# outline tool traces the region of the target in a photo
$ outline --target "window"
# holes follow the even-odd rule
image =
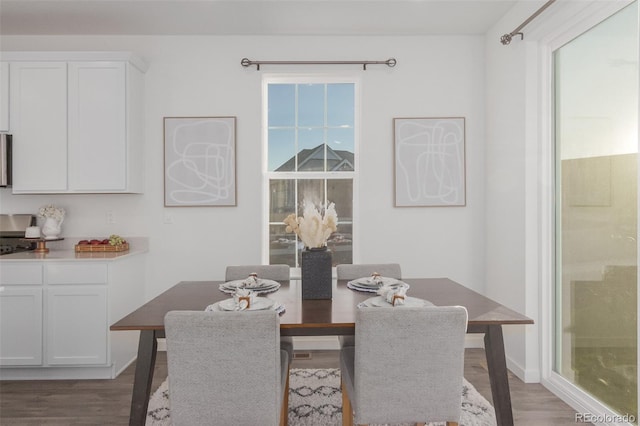
[[[298,78],[271,78],[264,79],[263,111],[264,119],[265,172],[267,216],[268,263],[273,264],[281,263],[299,267],[302,244],[295,234],[285,232],[284,218],[291,213],[302,214],[303,202],[324,206],[334,201],[338,217],[338,230],[329,238],[328,245],[332,252],[334,264],[352,263],[353,253],[352,237],[353,225],[354,178],[356,173],[358,90],[357,82],[352,79],[344,79],[313,77]]]
[[[556,155],[556,208],[555,355],[554,370],[575,385],[632,422],[638,417],[638,298],[638,245],[638,6],[637,1],[554,51]]]

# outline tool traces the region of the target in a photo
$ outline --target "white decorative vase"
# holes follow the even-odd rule
[[[58,239],[61,232],[61,227],[62,221],[59,221],[51,217],[47,217],[42,227],[42,233],[45,239]]]

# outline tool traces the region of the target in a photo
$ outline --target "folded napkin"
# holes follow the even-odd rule
[[[394,306],[403,305],[405,302],[407,287],[403,286],[395,286],[385,285],[378,289],[377,294],[385,298],[386,301]]]
[[[382,276],[379,273],[375,272],[374,272],[371,277],[371,281],[375,284],[379,285],[383,285],[384,280]]]
[[[241,287],[248,288],[256,288],[260,286],[261,284],[256,273],[252,273],[245,279],[240,283],[238,287],[241,288]]]
[[[256,296],[254,292],[246,288],[238,288],[235,292],[233,296],[234,301],[236,304],[236,309],[237,311],[248,309],[253,301],[254,301]]]

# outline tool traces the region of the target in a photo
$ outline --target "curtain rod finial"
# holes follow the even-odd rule
[[[505,34],[500,38],[500,42],[504,45],[509,45],[513,38],[513,36],[520,36],[522,41],[525,35],[521,32],[518,32],[514,33]]]

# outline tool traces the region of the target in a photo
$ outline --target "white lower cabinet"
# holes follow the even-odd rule
[[[102,364],[107,363],[107,345],[109,324],[107,322],[107,292],[106,285],[100,286],[63,286],[47,289],[46,360],[49,365]]]
[[[25,366],[42,364],[43,356],[43,316],[42,303],[43,265],[31,263],[1,263],[0,268],[0,366]]]
[[[17,287],[0,287],[3,291],[0,291],[0,365],[22,366],[33,365],[40,365],[42,361],[42,289],[30,287],[23,288]]]
[[[0,262],[0,379],[43,379],[114,378],[136,357],[138,332],[110,332],[109,325],[142,304],[144,296],[144,255],[113,261],[56,261]]]

